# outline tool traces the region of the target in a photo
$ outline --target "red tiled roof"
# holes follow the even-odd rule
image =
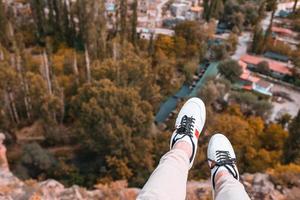
[[[240,77],[241,79],[250,81],[251,82],[255,82],[255,83],[259,81],[260,79],[258,77],[252,76],[250,71],[247,68],[247,63],[244,62],[240,60],[238,63],[239,63],[239,64],[242,68],[242,73]]]
[[[197,6],[193,6],[195,7],[191,7],[190,10],[193,12],[201,12],[203,9],[203,7]]]
[[[286,74],[290,75],[291,73],[290,69],[285,65],[279,62],[272,60],[261,57],[249,55],[247,54],[241,57],[241,61],[242,61],[246,63],[256,65],[263,61],[267,61],[271,70],[277,72],[281,73],[282,74]]]
[[[272,28],[272,32],[278,33],[281,34],[289,35],[293,35],[294,33],[292,30],[284,28],[278,27],[273,26]]]
[[[238,63],[239,63],[239,64],[243,69],[243,70],[247,68],[247,63],[244,62],[240,60]]]
[[[242,89],[248,90],[252,90],[252,85],[246,85],[242,87],[244,88]]]

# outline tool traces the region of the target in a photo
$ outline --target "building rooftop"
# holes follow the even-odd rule
[[[194,6],[189,9],[193,12],[202,12],[203,11],[203,7],[198,6]]]
[[[244,61],[240,61],[238,62],[239,64],[242,68],[242,73],[240,77],[241,79],[251,81],[249,82],[253,82],[255,83],[260,81],[260,78],[259,78],[255,76],[251,75],[251,73],[247,68],[247,63],[243,62]]]
[[[292,36],[296,35],[295,34],[292,30],[285,28],[277,27],[273,26],[272,28],[272,32],[276,33],[281,34]]]
[[[269,51],[268,51],[265,53],[264,54],[265,57],[281,61],[286,62],[290,61],[289,60],[289,57],[275,52]]]
[[[268,82],[262,79],[260,79],[256,84],[262,87],[266,88],[270,87],[271,84]]]
[[[244,54],[246,55],[242,56],[240,60],[246,63],[256,65],[263,61],[264,61],[268,62],[269,66],[272,71],[278,72],[282,74],[291,75],[291,72],[288,66],[280,62],[273,60],[262,57],[249,55],[250,54]]]

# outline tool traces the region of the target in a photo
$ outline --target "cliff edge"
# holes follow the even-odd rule
[[[22,181],[19,179],[10,171],[6,156],[6,148],[3,143],[5,139],[4,134],[0,133],[0,200],[90,200],[100,200],[104,199],[117,200],[131,200],[135,199],[140,189],[136,188],[129,188],[126,181],[118,181],[105,185],[100,184],[96,185],[94,190],[89,190],[75,185],[69,188],[67,188],[57,181],[51,179],[41,182],[30,180]],[[274,185],[271,180],[268,174],[257,173],[255,174],[246,174],[242,175],[242,181],[246,188],[252,199],[265,200],[271,200],[300,199],[300,188],[294,188],[290,189]],[[189,181],[187,187],[187,199],[192,200],[203,200],[212,199],[211,197],[210,180],[205,180],[203,181]]]

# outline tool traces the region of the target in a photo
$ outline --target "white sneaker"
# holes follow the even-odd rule
[[[170,149],[172,149],[175,144],[180,141],[184,141],[192,145],[192,154],[190,158],[190,168],[192,167],[195,157],[197,150],[197,145],[198,139],[204,126],[206,118],[206,111],[205,106],[202,100],[194,97],[194,98],[189,99],[183,106],[180,111],[176,120],[175,127],[176,130],[173,133],[170,142]]]
[[[232,176],[238,180],[239,180],[239,174],[238,170],[236,166],[236,156],[234,152],[233,148],[230,142],[227,138],[227,137],[221,134],[215,134],[210,139],[207,151],[208,164],[211,170],[211,178],[213,190],[215,190],[215,178],[218,172],[223,171],[228,171]]]

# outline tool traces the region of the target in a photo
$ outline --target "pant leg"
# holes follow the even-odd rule
[[[184,200],[186,196],[186,186],[189,168],[189,158],[183,150],[177,149],[172,149],[162,157],[158,166],[152,174],[147,182],[144,186],[137,198],[139,200]]]
[[[222,176],[216,185],[215,196],[215,200],[250,200],[249,196],[248,195],[245,190],[244,186],[237,180],[232,176],[230,175],[225,175],[223,176]]]

